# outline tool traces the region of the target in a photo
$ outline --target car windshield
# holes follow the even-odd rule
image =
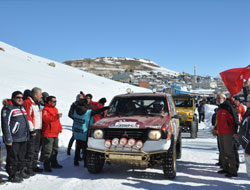
[[[139,115],[159,115],[168,114],[168,107],[167,103],[166,98],[162,97],[147,97],[141,96],[143,97],[118,97],[111,102],[110,108],[108,112],[108,115],[124,116]]]
[[[193,102],[192,99],[188,98],[189,99],[176,99],[174,100],[176,108],[177,107],[192,107],[193,106]]]

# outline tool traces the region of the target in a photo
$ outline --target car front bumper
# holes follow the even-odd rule
[[[171,140],[165,139],[161,139],[157,141],[151,141],[149,140],[144,143],[144,145],[141,150],[135,149],[137,148],[132,148],[126,145],[127,146],[122,146],[118,145],[117,147],[106,148],[104,145],[105,139],[94,139],[93,137],[89,137],[91,138],[88,138],[88,149],[96,150],[96,151],[105,153],[105,152],[109,151],[114,152],[135,153],[139,153],[150,154],[157,152],[167,151],[170,148],[171,144]]]

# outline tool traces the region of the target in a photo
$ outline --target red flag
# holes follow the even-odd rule
[[[232,96],[240,92],[243,86],[243,80],[248,80],[250,76],[250,64],[249,66],[242,68],[236,68],[227,70],[220,73],[220,75],[226,87]]]

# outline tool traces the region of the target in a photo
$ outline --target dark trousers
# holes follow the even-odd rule
[[[201,121],[204,122],[205,114],[206,113],[199,113],[199,124]]]
[[[72,136],[68,144],[68,149],[70,150],[75,140],[73,133]]]
[[[234,147],[234,139],[232,134],[227,134],[223,135],[218,135],[219,139],[220,150],[222,165],[223,170],[224,170],[231,174],[236,174],[237,172],[236,159],[235,155],[236,155]]]
[[[58,146],[58,137],[46,137],[42,138],[42,148],[41,157],[40,161],[45,162],[50,162],[48,161],[52,162],[57,163]]]
[[[26,155],[27,146],[27,142],[13,142],[11,146],[6,145],[7,154],[6,163],[6,172],[11,176],[15,175],[16,172],[21,170],[26,166],[25,153]]]
[[[240,145],[234,138],[233,140],[233,148],[235,155],[236,163],[236,167],[238,171],[240,163],[240,162],[238,150],[239,150]]]
[[[27,149],[26,158],[28,162],[28,163],[27,167],[31,169],[35,169],[37,167],[39,151],[40,151],[40,140],[41,130],[35,130],[36,134],[36,136],[30,136],[30,140],[28,142]]]
[[[222,161],[222,157],[220,151],[220,147],[219,136],[217,134],[217,143],[219,154],[219,164],[223,163],[222,162],[221,159]]]
[[[87,145],[87,141],[77,140],[76,138],[76,145],[75,156],[74,161],[79,161],[80,157],[80,152],[82,148],[83,154],[83,158],[85,165],[86,163],[86,155]]]

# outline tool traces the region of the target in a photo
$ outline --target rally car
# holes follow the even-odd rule
[[[179,128],[179,117],[176,113],[175,106],[171,95],[166,94],[146,93],[129,93],[127,94],[119,95],[114,97],[110,104],[110,108],[107,113],[106,117],[92,125],[89,131],[88,136],[87,167],[90,173],[97,173],[101,172],[105,162],[112,164],[122,164],[135,165],[143,167],[147,167],[162,166],[163,172],[167,179],[173,179],[176,175],[176,159],[181,157],[181,134]]]
[[[177,111],[177,112],[181,117],[180,125],[181,127],[182,132],[186,132],[191,134],[191,138],[197,138],[198,128],[198,118],[196,113],[195,112],[196,106],[194,97],[188,94],[175,94],[177,95],[173,95],[173,97]]]

